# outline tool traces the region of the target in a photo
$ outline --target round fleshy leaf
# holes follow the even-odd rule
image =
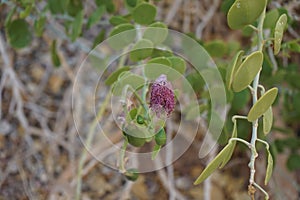
[[[141,39],[134,45],[130,53],[130,59],[133,61],[139,61],[148,57],[152,54],[153,48],[154,47],[153,43],[149,40],[145,39]]]
[[[278,92],[278,90],[277,88],[273,88],[269,90],[264,94],[258,100],[253,106],[250,110],[247,117],[248,121],[252,122],[259,118],[260,117],[268,110],[275,100]]]
[[[126,172],[124,174],[127,179],[131,181],[136,181],[138,179],[139,175],[139,173],[137,169],[133,168],[126,170]]]
[[[109,76],[105,81],[105,84],[110,86],[111,85],[117,80],[119,76],[122,72],[129,71],[130,69],[130,67],[126,66],[124,67],[122,67],[115,71],[111,74]]]
[[[127,23],[125,24],[121,24],[113,28],[113,29],[110,34],[110,38],[108,38],[108,42],[111,46],[112,48],[117,49],[121,49],[132,43],[135,39],[136,35],[135,27],[131,24]],[[115,37],[112,37],[113,36]]]
[[[240,50],[242,51],[237,52],[237,53],[230,63],[229,62],[228,68],[226,74],[226,84],[228,89],[232,87],[231,86],[233,79],[234,75],[238,69],[242,62],[242,58],[244,54],[244,51]]]
[[[109,21],[112,25],[116,26],[122,24],[129,23],[128,20],[121,16],[112,16]]]
[[[210,42],[209,42],[204,45],[204,47],[207,51],[212,57],[220,57],[224,56],[224,55],[226,52],[227,51],[225,43],[221,40],[215,40]]]
[[[263,114],[263,131],[266,136],[271,130],[273,122],[273,116],[272,107],[270,106],[268,110]]]
[[[279,17],[279,11],[276,9],[274,9],[266,13],[265,19],[264,22],[263,28],[273,29],[275,27],[277,20]]]
[[[254,79],[257,74],[261,69],[263,61],[263,56],[262,52],[258,51],[251,53],[245,60],[244,60],[235,74],[232,83],[232,88],[234,92],[239,92],[246,88]]]
[[[16,19],[10,23],[7,29],[8,40],[11,46],[15,48],[21,48],[25,47],[30,44],[30,43],[32,39],[32,34],[28,23],[23,19]]]
[[[162,128],[155,136],[155,140],[156,144],[161,146],[165,144],[167,139],[166,134],[164,128]]]
[[[231,7],[228,13],[227,18],[228,24],[231,29],[240,29],[247,25],[252,24],[258,18],[265,8],[266,6],[266,0],[236,0]]]
[[[167,27],[164,23],[158,22],[156,22],[148,26],[144,33],[143,38],[146,39],[150,40],[156,45],[162,43],[166,38],[168,34],[168,30]]]
[[[166,58],[171,62],[172,66],[172,68],[179,72],[179,73],[184,74],[184,73],[186,69],[186,64],[185,60],[182,59],[182,58],[175,56],[170,57]]]
[[[156,10],[155,6],[152,5],[148,3],[141,3],[137,7],[136,6],[132,12],[132,16],[134,20],[136,23],[144,25],[148,25],[152,23],[155,19],[156,14]]]
[[[278,54],[280,50],[281,46],[282,39],[284,30],[287,23],[287,16],[288,15],[284,14],[280,16],[277,22],[275,27],[274,38],[274,55]]]

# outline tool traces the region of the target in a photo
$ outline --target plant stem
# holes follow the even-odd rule
[[[80,200],[81,193],[82,177],[82,169],[85,162],[87,156],[87,152],[90,147],[94,137],[95,131],[96,126],[100,120],[101,120],[106,109],[108,103],[111,96],[111,91],[109,91],[107,96],[105,97],[104,101],[99,110],[90,127],[87,138],[85,142],[85,148],[82,153],[79,162],[77,176],[76,199],[75,197],[76,200]]]
[[[250,145],[251,143],[251,156],[249,164],[250,172],[249,184],[251,185],[255,185],[256,186],[254,179],[255,171],[255,160],[258,155],[257,156],[257,152],[255,146],[257,140],[257,136],[258,120],[254,120],[256,121],[252,122],[252,135]],[[263,49],[264,42],[263,33],[263,24],[265,16],[265,9],[264,9],[259,19],[258,30],[258,51],[262,51]],[[252,85],[253,90],[252,92],[252,96],[253,106],[257,101],[257,93],[259,82],[260,73],[259,71],[255,78]]]
[[[124,159],[126,150],[128,143],[127,139],[125,137],[123,144],[120,154],[119,161],[120,163],[119,170],[121,173],[125,173],[126,171],[124,163]]]

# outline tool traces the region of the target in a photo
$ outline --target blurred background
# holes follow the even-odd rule
[[[0,4],[0,180],[0,199],[10,200],[19,199],[74,199],[78,182],[78,168],[82,167],[81,199],[131,199],[135,200],[152,199],[237,199],[250,199],[247,193],[248,188],[249,170],[248,165],[250,153],[245,146],[238,144],[230,161],[222,170],[217,170],[206,183],[195,186],[192,184],[206,166],[208,160],[215,156],[227,142],[232,130],[231,117],[235,114],[246,115],[251,105],[250,93],[246,90],[235,94],[228,92],[228,117],[221,137],[218,141],[218,146],[208,158],[198,159],[198,153],[207,125],[205,117],[193,143],[185,153],[172,165],[158,171],[140,174],[136,182],[129,181],[117,171],[105,166],[88,154],[78,136],[77,128],[85,136],[92,125],[94,113],[88,108],[89,101],[73,105],[77,110],[82,112],[83,121],[75,127],[72,106],[72,91],[77,71],[85,58],[94,47],[108,37],[113,25],[112,16],[126,15],[130,9],[129,1],[115,0],[48,0],[2,0]],[[272,45],[267,46],[264,52],[265,56],[261,78],[261,84],[268,88],[275,86],[279,88],[279,95],[273,107],[274,121],[272,132],[265,139],[269,142],[274,160],[274,169],[272,178],[267,186],[263,185],[266,165],[266,156],[264,148],[259,147],[259,156],[256,163],[256,181],[266,189],[270,195],[270,199],[300,199],[300,0],[268,0],[267,20],[264,25],[266,35],[272,34],[273,26],[281,13],[288,14],[288,26],[284,34],[281,52],[275,58],[272,53]],[[226,74],[226,68],[236,52],[241,49],[249,51],[255,42],[252,29],[246,28],[236,31],[228,28],[226,15],[234,0],[155,0],[149,2],[157,7],[156,20],[163,22],[171,29],[184,33],[194,39],[206,49],[214,60],[222,75]],[[192,71],[188,71],[185,75],[200,99],[206,95],[199,77]],[[92,152],[107,154],[118,154],[104,142],[91,145]],[[241,121],[238,125],[239,137],[249,140],[251,136],[251,126],[246,122]],[[171,120],[171,126],[176,126],[181,116],[192,117],[192,107],[187,106],[183,113],[175,112]],[[111,140],[115,143],[122,141],[121,131],[112,129]],[[80,96],[92,88],[87,84],[81,86]],[[86,73],[87,81],[98,79],[91,74]],[[185,127],[186,132],[192,131],[196,128],[192,125]],[[107,90],[99,92],[99,98],[105,98]],[[102,117],[109,117],[112,111],[108,108]],[[264,199],[264,195],[258,191],[255,199]],[[95,60],[100,66],[103,60]],[[132,148],[136,152],[141,150]],[[109,121],[108,126],[113,123]]]

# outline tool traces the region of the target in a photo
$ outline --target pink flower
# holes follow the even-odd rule
[[[152,85],[151,87],[150,100],[150,109],[155,112],[158,117],[162,116],[161,115],[161,114],[166,113],[168,117],[174,109],[175,107],[175,98],[171,83],[167,81],[167,79],[166,75],[162,74],[155,81]]]

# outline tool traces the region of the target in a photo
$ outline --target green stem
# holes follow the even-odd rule
[[[255,145],[257,140],[257,136],[258,120],[254,120],[256,121],[252,122],[252,135],[250,145],[251,143],[251,156],[249,164],[250,172],[249,184],[252,185],[254,185],[255,181],[254,182],[255,170],[255,160],[258,155],[257,154],[256,148]],[[258,51],[262,51],[263,49],[264,44],[263,29],[263,21],[264,23],[266,9],[264,9],[259,19],[258,30]],[[252,92],[252,96],[253,106],[257,101],[257,93],[259,82],[260,73],[259,71],[255,78],[252,85],[253,90]]]
[[[87,155],[87,151],[90,147],[93,139],[94,138],[95,130],[96,126],[100,120],[101,120],[106,109],[106,108],[111,96],[111,92],[109,91],[108,95],[106,96],[104,101],[99,110],[90,127],[87,138],[85,142],[85,148],[82,153],[79,162],[77,176],[76,199],[75,197],[76,200],[80,200],[81,194],[82,176],[82,171],[84,164],[86,160]]]
[[[246,119],[247,121],[247,116],[235,115],[232,117],[232,120],[233,124],[236,120],[237,119]]]
[[[126,138],[125,137],[123,144],[122,148],[121,148],[119,160],[120,163],[119,170],[121,173],[125,173],[126,171],[124,162],[125,154],[127,148],[128,142]]]

